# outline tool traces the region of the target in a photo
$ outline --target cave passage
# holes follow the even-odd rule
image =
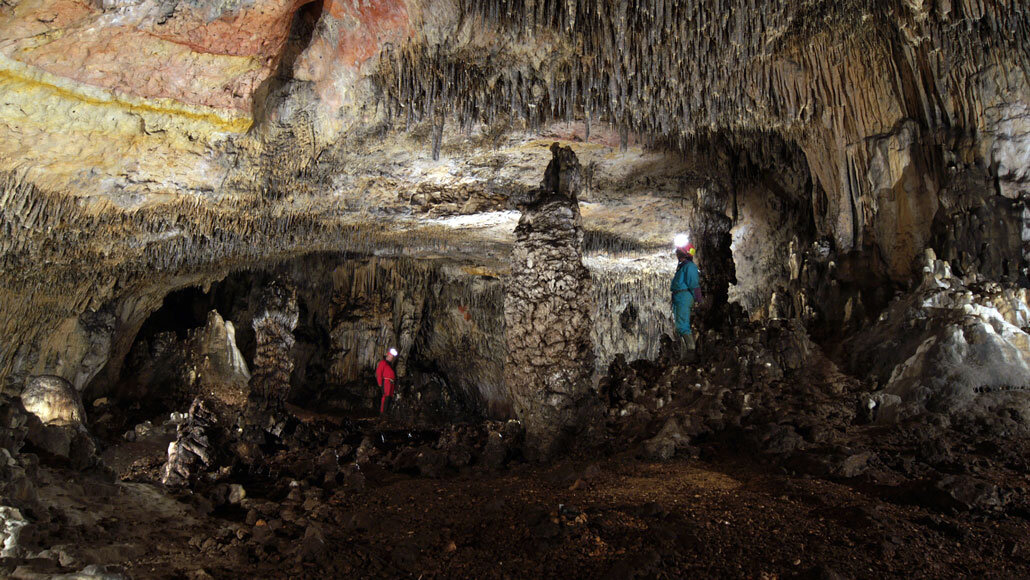
[[[1030,2],[1026,0],[777,0],[719,1],[389,0],[0,2],[0,578],[180,579],[291,578],[1030,578]]]

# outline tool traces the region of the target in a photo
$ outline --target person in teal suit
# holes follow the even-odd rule
[[[682,236],[677,236],[676,243],[676,254],[678,261],[678,266],[670,284],[670,289],[672,293],[672,304],[675,320],[677,342],[680,346],[681,357],[685,359],[692,359],[695,351],[695,343],[690,322],[690,311],[696,301],[700,298],[699,279],[699,271],[693,260],[697,249]]]

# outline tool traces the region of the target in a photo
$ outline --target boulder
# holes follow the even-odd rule
[[[22,404],[27,411],[39,418],[43,424],[83,425],[86,416],[79,394],[69,382],[63,378],[51,375],[42,375],[34,378],[28,383],[21,395]]]
[[[21,557],[25,556],[25,549],[20,544],[20,538],[22,531],[29,523],[18,509],[6,506],[0,506],[0,557],[6,558],[11,557]]]
[[[25,431],[25,439],[37,449],[47,455],[66,460],[73,469],[84,469],[96,463],[96,445],[84,425],[85,413],[78,393],[69,382],[60,377],[45,375],[33,378],[23,391],[21,397],[22,404],[28,413],[23,420],[14,421],[23,424]],[[9,420],[14,420],[12,415]]]
[[[85,469],[96,463],[96,444],[82,425],[75,426],[64,424],[31,424],[28,434],[28,441],[37,449],[55,457],[67,459],[73,469]]]
[[[974,477],[962,475],[947,475],[927,485],[925,491],[922,495],[922,501],[931,507],[952,511],[996,511],[1002,509],[1006,502],[1004,493],[994,484]]]
[[[306,528],[304,535],[297,548],[296,553],[296,560],[299,562],[310,562],[321,563],[325,561],[328,551],[328,546],[320,529],[313,525],[311,525]]]
[[[655,437],[649,439],[644,442],[644,452],[647,457],[654,460],[667,460],[672,458],[680,448],[687,446],[689,443],[689,438],[683,431],[678,421],[674,418],[670,418]]]

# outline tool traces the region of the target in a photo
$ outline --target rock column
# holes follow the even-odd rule
[[[241,418],[242,434],[237,444],[236,455],[250,466],[256,464],[261,456],[260,446],[267,441],[266,433],[279,438],[286,423],[283,419],[283,406],[289,394],[291,376],[294,366],[291,351],[295,343],[293,332],[298,322],[299,316],[295,287],[280,281],[273,281],[261,295],[264,310],[252,321],[255,332],[256,350],[246,410]]]
[[[274,281],[267,287],[262,297],[264,309],[253,321],[256,344],[253,374],[251,380],[251,397],[263,398],[266,404],[280,406],[288,397],[290,386],[290,379],[294,366],[291,350],[295,343],[293,332],[298,323],[299,315],[295,287],[280,281]]]
[[[527,448],[530,454],[543,458],[558,450],[580,431],[590,404],[594,363],[590,315],[592,307],[590,274],[582,262],[583,232],[577,198],[581,185],[580,165],[572,149],[554,144],[552,148],[553,158],[547,168],[541,188],[533,192],[532,200],[527,204],[515,232],[516,237],[511,260],[511,274],[504,302],[505,332],[508,351],[506,362],[506,381],[518,417],[525,427]]]

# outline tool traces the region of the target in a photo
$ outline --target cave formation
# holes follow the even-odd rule
[[[1030,4],[1024,0],[620,0],[609,2],[530,0],[192,0],[0,0],[0,576],[15,578],[462,577],[1026,577],[1030,572],[1030,208]],[[696,247],[703,297],[692,313],[698,362],[685,365],[675,351],[670,296],[674,235],[686,234]],[[382,417],[373,370],[389,348],[397,348],[398,395]]]

